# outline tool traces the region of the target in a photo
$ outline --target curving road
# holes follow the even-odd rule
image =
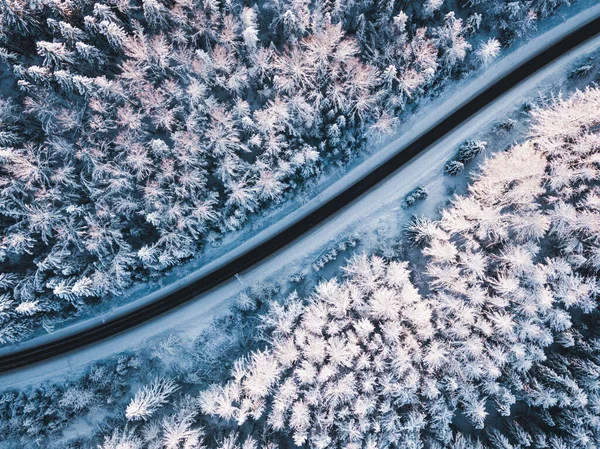
[[[394,151],[387,161],[361,176],[344,190],[331,197],[284,229],[279,230],[267,239],[246,249],[224,264],[173,291],[158,297],[154,300],[90,326],[84,327],[75,332],[50,334],[44,338],[0,350],[0,372],[5,372],[40,362],[56,356],[65,354],[88,345],[102,341],[154,319],[209,291],[229,281],[236,275],[268,259],[283,248],[315,229],[317,225],[330,218],[377,185],[389,179],[390,175],[406,164],[443,137],[449,134],[492,102],[536,72],[600,33],[600,11],[594,7],[594,14],[590,14],[575,27],[552,39],[530,58],[511,67],[493,82],[406,145],[402,144],[403,137],[391,143]]]

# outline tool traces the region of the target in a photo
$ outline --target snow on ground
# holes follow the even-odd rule
[[[467,138],[478,137],[492,129],[495,122],[519,111],[525,100],[556,89],[557,83],[574,64],[593,53],[600,45],[600,37],[596,37],[550,66],[537,73],[497,100],[399,170],[394,175],[302,237],[263,262],[197,299],[153,320],[114,337],[59,358],[0,375],[0,387],[5,388],[25,387],[42,381],[77,377],[83,367],[119,352],[155,346],[160,339],[173,334],[180,336],[184,342],[193,340],[211,323],[214,317],[227,312],[234,297],[251,284],[262,282],[279,282],[307,267],[327,248],[344,236],[357,235],[362,240],[362,249],[369,250],[397,234],[399,228],[415,213],[433,215],[447,199],[449,191],[465,183],[465,175],[455,178],[443,176],[443,165],[454,154],[458,145]],[[423,120],[416,119],[412,129],[400,138],[389,144],[376,156],[382,162],[384,155],[394,151],[394,145],[410,141],[417,127],[427,128],[441,118],[434,110]],[[399,206],[403,197],[417,185],[425,185],[429,193],[428,199],[415,208],[404,210]],[[600,12],[599,4],[594,13]],[[289,222],[278,224],[286,227]]]
[[[433,99],[422,99],[416,111],[410,111],[396,132],[383,143],[372,143],[372,153],[357,159],[352,166],[326,172],[321,179],[297,198],[275,208],[259,217],[253,217],[242,231],[229,233],[219,247],[211,248],[195,259],[173,270],[158,281],[135,287],[114,301],[90,309],[89,313],[56,325],[53,333],[45,334],[13,346],[0,349],[0,354],[9,353],[13,350],[37,346],[51,340],[56,340],[94,326],[115,316],[119,316],[153,301],[178,289],[183,285],[192,282],[263,242],[317,208],[321,204],[331,198],[368,173],[385,162],[404,147],[456,110],[509,71],[515,66],[554,44],[570,31],[600,16],[600,4],[590,0],[579,2],[565,12],[569,17],[557,15],[544,21],[541,34],[530,40],[518,43],[506,51],[505,55],[486,69],[475,71],[463,80],[447,87],[443,94]]]

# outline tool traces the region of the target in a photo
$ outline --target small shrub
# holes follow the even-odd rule
[[[444,168],[444,172],[449,175],[454,176],[461,172],[464,168],[464,164],[462,162],[455,160],[451,160],[449,161],[448,161]]]
[[[402,208],[405,209],[414,205],[417,201],[425,199],[427,196],[427,192],[424,186],[419,186],[407,194],[404,199],[401,205]]]
[[[573,70],[569,73],[569,77],[570,79],[574,79],[582,77],[587,75],[593,70],[594,66],[591,64],[585,64],[579,66]]]
[[[476,140],[468,140],[459,146],[457,155],[456,160],[465,164],[471,161],[486,148],[488,142]]]
[[[523,102],[522,110],[525,112],[529,112],[535,109],[536,105],[537,104],[533,101],[532,101],[529,100],[524,103]]]
[[[245,292],[238,295],[235,305],[240,311],[245,312],[256,310],[257,306],[257,302],[255,298],[251,295]]]
[[[514,129],[515,128],[517,123],[515,119],[508,118],[496,124],[496,133],[500,135],[506,134],[508,132]]]
[[[312,265],[312,269],[316,272],[321,270],[327,264],[332,261],[336,260],[340,253],[356,246],[358,242],[358,238],[350,237],[339,242],[333,247],[329,249],[315,261]]]
[[[294,283],[299,283],[303,281],[304,280],[304,276],[298,273],[297,273],[289,277],[289,282]]]

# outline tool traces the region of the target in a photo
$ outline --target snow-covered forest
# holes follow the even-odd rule
[[[50,329],[54,319],[65,318],[198,254],[207,245],[217,245],[225,233],[242,228],[248,217],[284,200],[330,166],[345,165],[363,150],[368,140],[393,131],[406,109],[425,96],[437,93],[444,84],[494,60],[503,48],[534,30],[539,20],[557,11],[567,0],[470,1],[332,1],[272,0],[262,2],[169,0],[101,0],[0,0],[0,289],[0,345],[17,341],[41,324]]]
[[[405,227],[405,237],[413,247],[410,261],[396,255],[354,254],[343,270],[345,275],[322,282],[306,298],[293,293],[280,302],[270,291],[239,297],[237,307],[243,314],[256,309],[258,299],[268,306],[253,336],[262,342],[228,366],[223,358],[212,368],[229,376],[191,395],[183,386],[195,376],[204,375],[193,366],[170,377],[160,376],[137,390],[120,409],[120,417],[99,425],[99,449],[184,448],[242,449],[292,447],[322,448],[595,449],[600,441],[600,315],[598,307],[600,256],[600,89],[592,87],[531,111],[533,122],[527,139],[486,159],[463,195],[455,196],[437,219],[417,217]],[[114,400],[125,391],[126,379],[145,364],[139,357],[121,356],[114,365],[94,366],[78,385],[42,388],[31,392],[9,392],[0,397],[0,434],[5,438],[28,443],[59,428],[100,400]],[[201,340],[196,346],[198,360],[202,360],[210,344]],[[75,441],[68,448],[88,447],[85,442]]]
[[[267,433],[240,427],[234,431],[261,442],[292,438],[295,445],[316,448],[339,447],[429,447],[517,447],[594,448],[600,440],[600,351],[597,335],[600,210],[599,160],[600,89],[584,91],[545,110],[533,111],[537,122],[532,131],[533,138],[487,161],[466,195],[455,198],[440,220],[417,219],[406,228],[412,243],[423,247],[427,280],[420,290],[413,285],[407,261],[386,261],[376,256],[355,256],[345,269],[346,279],[323,282],[306,301],[292,296],[283,306],[275,305],[265,319],[267,347],[236,362],[229,383],[213,387],[199,397],[202,412],[240,426],[251,420]]]

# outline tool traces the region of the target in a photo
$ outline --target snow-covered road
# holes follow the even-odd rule
[[[88,347],[42,363],[0,375],[0,388],[23,386],[56,377],[70,377],[75,375],[86,365],[121,351],[131,350],[149,344],[149,338],[175,332],[195,336],[218,314],[226,311],[233,297],[248,285],[265,280],[272,276],[292,272],[312,257],[345,230],[352,229],[360,232],[363,217],[374,215],[379,210],[397,207],[402,197],[416,185],[432,183],[441,176],[444,163],[452,154],[459,143],[504,114],[547,79],[599,45],[600,38],[596,38],[536,74],[496,101],[424,152],[388,179],[290,245],[263,262],[197,299],[168,313],[119,335]],[[313,199],[286,216],[275,225],[259,233],[231,252],[205,266],[182,280],[140,300],[148,302],[202,276],[216,267],[268,239],[282,228],[290,225],[345,189],[349,185],[385,162],[402,148],[459,108],[520,63],[552,45],[571,30],[600,16],[600,5],[595,5],[542,35],[504,58],[474,79],[461,86],[451,94],[423,108],[403,125],[400,135]],[[111,317],[106,315],[31,341],[20,346],[39,344],[41,339],[67,335]],[[140,305],[137,301],[110,313],[123,313]]]

